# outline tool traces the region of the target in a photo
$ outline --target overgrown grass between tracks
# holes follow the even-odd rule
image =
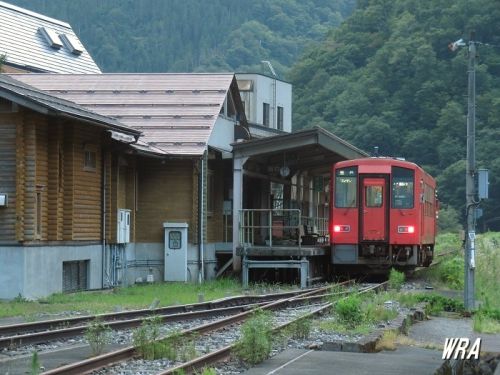
[[[319,329],[326,331],[332,331],[347,334],[366,334],[373,330],[378,323],[387,322],[393,319],[397,316],[398,312],[391,302],[392,294],[387,292],[377,293],[371,292],[359,295],[354,294],[349,296],[332,301],[334,305],[332,312],[331,318],[319,322]]]
[[[29,301],[20,296],[11,301],[0,301],[0,318],[12,316],[22,316],[28,321],[39,319],[39,314],[70,313],[79,312],[89,314],[108,312],[120,310],[148,308],[156,298],[160,301],[160,306],[167,306],[175,304],[185,304],[198,302],[198,295],[203,294],[205,301],[221,298],[230,295],[244,294],[239,280],[227,278],[205,282],[201,284],[193,283],[159,283],[144,285],[137,285],[98,291],[77,292],[68,294],[60,293],[35,301]],[[277,289],[277,285],[261,284],[251,285],[250,292],[255,293]]]

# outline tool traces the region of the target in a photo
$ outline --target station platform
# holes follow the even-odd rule
[[[329,247],[320,245],[310,246],[294,246],[286,245],[258,246],[254,245],[238,249],[239,253],[242,257],[242,283],[244,288],[248,287],[251,269],[297,269],[300,273],[300,284],[301,288],[306,288],[311,285],[316,278],[321,278],[325,275],[320,276],[316,275],[314,264],[322,263],[322,259],[327,253]]]
[[[289,349],[245,372],[246,375],[269,375],[273,374],[300,375],[306,374],[311,375],[337,374],[350,375],[374,375],[378,374],[391,375],[403,374],[426,375],[435,373],[442,366],[441,351],[404,346],[390,352],[370,353],[361,353],[318,351],[301,349]]]

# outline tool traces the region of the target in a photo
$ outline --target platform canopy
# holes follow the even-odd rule
[[[265,180],[282,184],[285,190],[290,191],[293,176],[301,176],[301,186],[311,186],[316,176],[323,182],[323,177],[328,177],[334,163],[344,160],[367,157],[368,154],[322,128],[316,127],[310,129],[264,138],[233,143],[233,266],[233,270],[239,270],[241,266],[241,259],[238,253],[240,233],[239,229],[241,222],[240,214],[242,209],[269,209],[270,184]],[[318,198],[308,194],[308,208],[300,208],[308,211],[305,216],[318,215],[313,206]],[[248,207],[249,202],[253,202],[252,207]],[[295,177],[295,184],[299,183]]]
[[[244,158],[264,167],[267,170],[255,171],[284,178],[282,167],[289,168],[289,177],[299,170],[303,171],[307,170],[314,174],[328,172],[332,165],[339,161],[364,157],[368,156],[368,154],[319,126],[313,128],[281,135],[241,142],[233,144],[233,152],[234,158]]]

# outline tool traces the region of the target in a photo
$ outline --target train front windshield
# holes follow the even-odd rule
[[[344,168],[336,170],[335,185],[335,206],[338,208],[342,208],[357,207],[357,167],[352,167],[350,168]]]
[[[414,207],[414,171],[409,169],[398,167],[392,167],[392,208],[406,209],[410,209]]]

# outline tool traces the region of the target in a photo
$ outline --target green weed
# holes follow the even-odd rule
[[[360,324],[363,320],[363,313],[361,309],[361,305],[362,301],[358,295],[351,295],[338,301],[335,305],[335,311],[340,321],[348,327],[353,328]]]
[[[34,351],[31,358],[31,369],[30,374],[32,375],[36,375],[40,374],[40,364],[39,357],[37,351]]]
[[[153,316],[144,321],[139,328],[136,329],[133,334],[133,343],[141,357],[145,359],[156,359],[165,356],[168,358],[176,357],[176,353],[166,353],[166,350],[157,343],[160,335],[160,329],[161,319],[157,316]]]
[[[389,275],[389,286],[391,289],[400,290],[405,280],[405,276],[403,272],[400,272],[392,268]]]
[[[479,312],[474,315],[473,322],[473,327],[474,331],[482,333],[500,333],[500,321],[490,317],[480,312]]]
[[[242,359],[252,365],[262,361],[268,357],[271,349],[272,339],[272,320],[269,313],[261,311],[257,311],[250,319],[243,324],[242,329],[242,336],[236,345],[236,354]]]
[[[96,356],[102,353],[105,347],[109,342],[111,337],[111,329],[107,326],[99,319],[94,319],[89,325],[84,335],[90,347],[92,355]]]
[[[291,328],[291,336],[297,339],[305,339],[309,338],[312,326],[312,320],[309,318],[302,318],[293,323],[290,328]]]

